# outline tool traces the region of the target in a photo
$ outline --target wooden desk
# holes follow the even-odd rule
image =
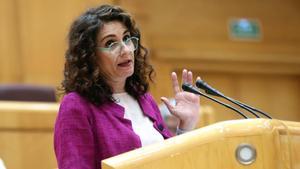
[[[53,147],[53,128],[57,112],[59,107],[59,103],[30,102],[18,102],[0,101],[0,158],[2,158],[5,164],[8,169],[48,169],[57,167]]]
[[[299,169],[300,163],[300,123],[296,122],[266,119],[247,119],[224,121],[195,130],[166,140],[162,142],[151,145],[109,158],[102,162],[102,169]],[[247,144],[253,147],[256,151],[254,160],[248,164],[240,163],[237,158],[236,152],[240,146]],[[244,155],[249,157],[249,150]]]
[[[53,129],[55,120],[59,107],[59,103],[28,102],[16,102],[0,101],[0,158],[2,158],[5,164],[8,169],[48,169],[57,167],[53,145]],[[203,106],[200,115],[200,120],[198,127],[205,126],[214,122],[214,112],[209,106]]]

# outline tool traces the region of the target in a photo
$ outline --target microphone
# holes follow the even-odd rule
[[[213,88],[205,82],[202,80],[200,79],[196,81],[196,85],[197,87],[202,89],[208,94],[209,94],[220,97],[224,98],[232,103],[233,103],[248,111],[256,117],[259,118],[261,117],[254,112],[254,111],[247,107],[242,104],[237,103],[236,101],[228,97],[227,97],[223,94],[217,90]]]
[[[182,89],[187,92],[193,93],[197,95],[200,95],[205,97],[222,105],[236,112],[240,115],[244,117],[246,119],[248,119],[248,117],[242,113],[242,112],[235,108],[231,106],[216,99],[205,94],[201,92],[196,88],[192,85],[187,83],[183,83],[182,85]]]
[[[256,114],[259,113],[269,118],[270,119],[272,119],[272,117],[266,113],[262,111],[252,107],[246,104],[239,101],[238,101],[226,96],[222,93],[215,89],[209,85],[204,81],[200,79],[196,81],[196,85],[197,87],[202,89],[208,94],[210,94],[216,96],[221,97],[243,108],[251,113],[255,116],[259,118],[258,114]],[[256,113],[254,112],[258,112]]]

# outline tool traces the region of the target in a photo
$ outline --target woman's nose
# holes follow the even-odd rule
[[[126,45],[123,41],[120,46],[120,52],[121,54],[125,52],[128,53],[128,52],[132,52],[132,48],[131,50],[130,46]]]

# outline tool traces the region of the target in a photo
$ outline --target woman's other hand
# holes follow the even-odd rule
[[[196,126],[199,118],[200,104],[200,97],[192,93],[186,92],[181,90],[181,88],[179,85],[177,76],[175,72],[172,72],[171,76],[173,89],[174,91],[176,104],[173,106],[166,97],[161,97],[161,99],[167,107],[172,114],[178,118],[179,118],[180,122],[178,127],[182,130],[187,131],[194,129]],[[185,68],[182,73],[182,82],[185,83],[193,84],[193,75],[191,71],[187,71]]]

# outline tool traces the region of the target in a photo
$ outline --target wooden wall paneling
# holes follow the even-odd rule
[[[265,76],[254,74],[247,74],[240,77],[238,83],[240,97],[243,101],[253,105],[266,111],[270,113],[275,118],[284,120],[295,121],[300,121],[300,92],[299,94],[300,86],[300,79],[299,75],[290,75],[286,76],[280,75],[263,75]]]
[[[89,7],[93,7],[99,4],[111,2],[112,1],[98,1],[94,0],[84,1],[69,1],[71,0],[55,1],[50,0],[40,1],[36,0],[24,1],[19,0],[17,4],[19,10],[20,30],[21,48],[24,70],[23,75],[24,83],[46,84],[59,85],[62,78],[63,72],[64,55],[66,48],[66,39],[69,28],[72,21]]]
[[[198,75],[210,84],[221,91],[229,97],[242,101],[267,112],[275,118],[280,119],[294,121],[299,121],[300,115],[299,113],[300,109],[299,105],[300,99],[300,94],[296,91],[300,91],[299,76],[298,72],[279,72],[276,70],[276,66],[270,66],[274,70],[265,71],[257,69],[258,70],[253,71],[241,69],[236,68],[225,70],[214,65],[212,69],[204,63],[200,63],[199,65],[180,62],[172,61],[167,62],[158,60],[155,63],[160,80],[157,81],[156,88],[152,88],[152,90],[158,102],[160,97],[165,95],[169,95],[169,97],[173,97],[171,82],[165,81],[169,79],[169,75],[172,71],[176,71],[180,78],[182,69],[186,68],[193,71],[195,77]],[[239,115],[224,107],[202,97],[201,102],[202,105],[209,105],[213,106],[216,118],[216,121],[219,121],[231,119],[242,118]],[[251,117],[253,117],[249,113],[245,112]],[[165,69],[164,72],[160,70]],[[205,66],[200,66],[204,64]]]
[[[268,111],[276,117],[285,119],[298,120],[300,108],[296,105],[300,100],[297,93],[300,87],[297,87],[300,70],[300,35],[299,37],[300,24],[299,1],[291,0],[285,1],[275,0],[242,2],[237,0],[223,1],[211,1],[207,0],[195,1],[155,1],[131,1],[129,5],[137,15],[145,29],[145,35],[150,48],[152,51],[152,58],[159,74],[159,79],[167,79],[172,71],[179,71],[183,68],[191,69],[200,75],[206,77],[210,83],[221,86],[222,91],[232,97],[247,102],[253,99],[250,103],[264,110]],[[259,19],[262,26],[262,37],[261,41],[234,41],[229,38],[227,25],[229,18],[244,18]],[[172,94],[169,84],[162,80],[158,80],[157,87],[153,91],[158,101],[160,96]],[[214,104],[216,109],[216,113],[220,120],[233,118],[236,116],[229,110],[213,103],[204,101],[204,104]],[[279,93],[271,95],[265,91],[270,91],[265,84],[268,83],[270,88],[278,89],[280,85],[274,84],[275,78],[269,82],[266,81],[272,77],[277,77],[278,81],[282,81],[288,84],[289,89],[282,89]],[[268,100],[278,97],[282,97],[286,106],[285,109],[278,109],[277,106],[280,99],[273,101]],[[252,87],[252,83],[246,80],[248,76],[262,87],[258,88]],[[278,116],[279,112],[287,111],[290,113]],[[126,5],[126,1],[122,1],[121,5]]]
[[[300,15],[296,8],[300,3],[292,0],[283,2],[274,0],[264,1],[260,1],[242,2],[234,0],[224,2],[208,1],[202,1],[189,1],[185,2],[177,1],[172,1],[167,8],[172,10],[166,10],[161,3],[168,3],[168,1],[161,2],[151,1],[147,12],[150,17],[149,28],[153,46],[158,52],[158,57],[179,58],[183,56],[187,59],[201,59],[226,60],[247,61],[290,62],[288,63],[297,62],[299,65],[299,54],[300,38],[297,33],[299,31],[300,23],[298,22]],[[262,41],[256,42],[249,42],[231,41],[228,36],[227,24],[228,20],[233,17],[241,17],[256,18],[262,21],[263,37]],[[284,13],[277,13],[271,12],[275,8]],[[288,22],[283,16],[288,17]],[[159,52],[164,52],[160,56]],[[272,2],[272,6],[268,5]]]
[[[233,74],[225,74],[213,72],[196,72],[198,71],[194,72],[202,77],[201,78],[209,84],[228,96],[238,99],[237,97],[238,93],[235,89],[236,89],[235,78],[236,80],[237,76]],[[238,119],[243,118],[238,114],[227,108],[219,104],[207,99],[203,97],[202,98],[202,104],[207,105],[212,105],[216,113],[215,114],[217,121],[220,121],[232,119]],[[230,103],[223,99],[215,97],[215,98],[228,104],[230,104]]]
[[[24,65],[24,82],[27,83],[50,84],[53,85],[57,83],[55,77],[61,77],[62,67],[63,53],[62,53],[64,46],[63,36],[60,25],[60,19],[58,18],[63,18],[61,11],[62,6],[54,1],[40,1],[32,0],[27,2],[23,1],[19,1],[18,5],[20,12],[20,24],[22,53],[22,57]],[[55,13],[51,11],[56,11]]]
[[[21,76],[22,64],[20,57],[19,33],[18,31],[19,27],[16,8],[15,5],[16,5],[15,1],[7,0],[1,0],[0,3],[0,83],[13,83],[20,82],[22,78]]]
[[[194,71],[195,73],[200,74],[203,79],[212,86],[224,93],[226,95],[237,100],[239,100],[252,106],[262,110],[270,114],[273,118],[278,119],[293,121],[300,121],[300,112],[299,114],[300,106],[300,93],[298,92],[300,89],[299,75],[284,75],[268,74],[262,75],[254,73],[240,73],[204,72],[200,72]],[[217,121],[220,121],[229,119],[242,118],[232,111],[209,100],[202,98],[201,103],[204,105],[210,105],[214,108]],[[246,111],[241,109],[244,112],[251,117],[254,117]],[[227,101],[219,99],[227,103]]]
[[[172,70],[170,66],[170,65],[167,64],[162,62],[157,62],[153,61],[155,72],[154,81],[155,82],[151,84],[151,91],[155,98],[156,98],[157,102],[162,103],[160,100],[160,97],[165,97],[170,98],[174,97],[173,89],[172,87],[171,74]],[[182,78],[180,77],[179,77],[180,79]]]

